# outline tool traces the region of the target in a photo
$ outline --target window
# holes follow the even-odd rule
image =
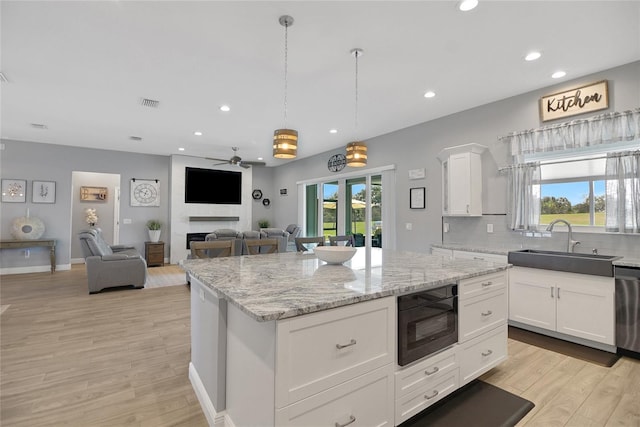
[[[595,148],[546,153],[533,156],[527,156],[526,161],[540,161],[540,205],[539,228],[544,228],[555,219],[563,219],[584,231],[605,231],[606,217],[606,154],[615,151],[621,151],[630,147],[628,143],[606,145],[606,150],[600,146]]]

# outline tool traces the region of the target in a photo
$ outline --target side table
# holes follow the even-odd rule
[[[145,244],[145,257],[148,267],[157,266],[164,266],[164,242],[161,241],[157,242],[151,242],[147,241]]]

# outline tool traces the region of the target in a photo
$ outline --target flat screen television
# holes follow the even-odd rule
[[[187,167],[185,169],[185,203],[216,204],[241,204],[242,189],[242,172],[237,172]]]

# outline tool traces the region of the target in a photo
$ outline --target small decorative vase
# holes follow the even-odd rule
[[[149,238],[151,242],[158,242],[160,238],[161,230],[148,230],[149,234]]]

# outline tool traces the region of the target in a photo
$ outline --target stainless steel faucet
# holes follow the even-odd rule
[[[580,242],[572,239],[572,228],[571,224],[567,221],[563,219],[557,219],[553,221],[552,221],[546,229],[546,231],[552,232],[553,229],[556,223],[561,222],[565,224],[568,228],[568,233],[567,252],[574,252],[575,246],[579,244],[580,244]]]

